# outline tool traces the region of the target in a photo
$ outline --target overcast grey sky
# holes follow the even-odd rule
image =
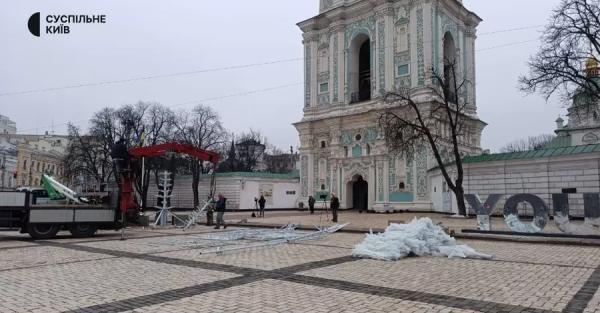
[[[52,0],[44,1],[22,0],[0,0],[0,93],[65,86],[298,58],[302,57],[301,31],[294,24],[317,14],[319,0],[253,0],[249,1],[165,0]],[[273,144],[282,148],[298,144],[297,134],[291,123],[301,119],[303,92],[302,81],[302,61],[297,60],[265,66],[114,84],[17,95],[0,96],[0,113],[13,119],[21,133],[42,133],[54,124],[56,133],[66,133],[66,121],[85,127],[92,113],[105,106],[114,107],[139,101],[153,101],[180,108],[191,108],[197,103],[208,104],[218,111],[228,129],[238,132],[252,128],[261,130]],[[483,147],[496,150],[508,142],[527,136],[553,132],[557,115],[564,114],[564,105],[554,99],[548,103],[539,95],[526,96],[517,90],[517,77],[527,70],[525,62],[538,48],[541,28],[478,36],[477,50],[523,41],[536,41],[477,52],[477,101],[480,117],[490,125],[484,132]],[[480,34],[501,30],[545,24],[552,9],[560,0],[464,0],[465,6],[484,19],[478,30]],[[44,16],[48,14],[107,14],[107,24],[74,25],[70,34],[33,37],[26,28],[29,15],[39,11]],[[200,100],[275,87],[284,85],[292,86],[243,96],[207,101]]]

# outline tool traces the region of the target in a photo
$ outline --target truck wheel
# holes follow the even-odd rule
[[[49,239],[54,238],[60,229],[60,225],[54,224],[27,224],[27,231],[32,238],[37,240],[38,239]]]
[[[82,238],[89,237],[93,236],[96,232],[98,227],[94,224],[79,223],[77,224],[73,224],[69,229],[73,237]]]

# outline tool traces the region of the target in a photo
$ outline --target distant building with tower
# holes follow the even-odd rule
[[[564,120],[559,117],[556,130],[557,138],[552,144],[554,147],[583,145],[600,143],[600,101],[597,96],[593,96],[583,91],[579,91],[574,96],[572,102],[568,108],[568,121],[565,126]],[[586,72],[589,78],[596,81],[600,84],[600,73],[598,61],[594,58],[589,58],[586,63]]]

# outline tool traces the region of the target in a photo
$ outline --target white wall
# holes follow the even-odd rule
[[[239,209],[255,209],[254,197],[259,198],[260,194],[259,192],[261,184],[266,185],[273,185],[273,195],[272,200],[267,202],[266,209],[290,209],[297,208],[297,200],[300,195],[300,186],[299,182],[292,182],[281,180],[257,179],[259,180],[244,180],[242,189],[240,193],[240,204]],[[289,192],[294,192],[294,194],[286,194]]]
[[[254,209],[254,197],[259,197],[259,189],[261,185],[273,185],[273,199],[272,203],[267,203],[266,209],[292,209],[297,208],[297,201],[300,196],[300,186],[299,179],[293,178],[288,179],[253,177],[231,176],[233,177],[217,177],[216,182],[216,194],[223,194],[227,199],[227,209],[240,210]],[[179,208],[191,208],[193,205],[193,195],[191,185],[192,181],[190,176],[181,176],[175,178],[175,184],[171,201],[172,206]],[[200,202],[204,201],[209,193],[210,179],[204,178],[200,181],[199,188],[199,194]],[[152,177],[148,200],[150,206],[155,206],[157,190]],[[292,195],[286,194],[291,191],[296,193]]]
[[[583,203],[583,193],[600,193],[600,153],[583,154],[543,158],[475,163],[464,164],[465,175],[464,184],[466,194],[478,194],[483,202],[491,194],[506,194],[495,207],[494,214],[502,214],[505,201],[512,195],[523,193],[533,194],[542,198],[553,213],[552,200],[552,194],[561,193],[564,188],[577,188],[577,194],[569,195],[571,214],[575,216],[583,216],[584,212]],[[441,184],[441,173],[437,170],[430,173],[430,180],[432,184],[430,192],[435,211],[442,212],[441,200],[436,202],[437,197],[441,199],[439,194],[440,190],[434,193],[433,184]],[[453,210],[456,210],[456,202],[453,200]]]

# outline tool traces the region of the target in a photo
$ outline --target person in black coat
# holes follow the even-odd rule
[[[259,214],[260,217],[264,218],[264,209],[265,211],[266,200],[262,194],[261,195],[259,201],[258,200],[260,210]]]
[[[120,138],[111,148],[110,154],[113,164],[113,172],[115,176],[116,181],[120,191],[122,186],[121,185],[121,177],[122,173],[126,166],[129,160],[129,155],[126,143],[124,138]]]
[[[227,199],[221,194],[218,195],[218,200],[215,206],[215,212],[217,212],[217,216],[215,229],[219,229],[222,224],[225,230],[227,227],[224,220],[224,214],[226,210],[226,201]]]
[[[313,196],[309,196],[308,202],[310,213],[310,214],[314,214],[316,200],[315,199]]]
[[[121,194],[123,189],[122,182],[122,178],[124,170],[128,167],[127,165],[129,161],[129,155],[125,139],[120,137],[111,148],[110,155],[112,160],[113,170],[113,175],[114,175],[118,190],[117,197],[117,204],[120,208]]]
[[[330,206],[332,211],[332,215],[333,217],[332,222],[338,223],[338,210],[340,206],[340,202],[335,193],[332,193],[331,196],[331,201]]]

